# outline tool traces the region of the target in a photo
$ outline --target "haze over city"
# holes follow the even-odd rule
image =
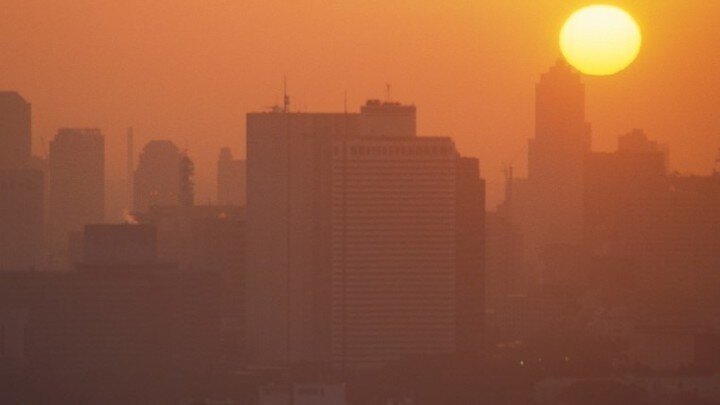
[[[720,95],[719,2],[704,0],[613,1],[607,4],[542,0],[385,1],[167,0],[117,2],[9,0],[2,7],[0,58],[0,404],[366,405],[475,404],[542,405],[703,405],[720,403]]]
[[[195,159],[198,175],[198,200],[214,199],[213,168],[219,146],[231,146],[240,157],[244,154],[244,114],[282,101],[282,77],[287,76],[294,107],[303,111],[342,111],[345,91],[349,106],[356,106],[371,98],[385,98],[385,84],[392,84],[392,98],[417,105],[419,134],[453,136],[462,152],[479,158],[489,185],[490,207],[501,200],[503,164],[511,164],[524,171],[523,146],[532,132],[533,86],[538,74],[560,57],[556,35],[568,14],[588,2],[544,0],[482,1],[348,1],[332,3],[313,1],[127,1],[121,2],[10,0],[3,3],[4,24],[0,28],[0,54],[4,55],[0,87],[20,90],[33,102],[35,150],[39,155],[42,136],[48,143],[58,126],[99,127],[106,133],[108,150],[121,151],[127,126],[135,127],[139,145],[156,137],[172,139]],[[613,150],[617,136],[635,127],[644,128],[654,138],[672,147],[671,166],[678,171],[709,172],[720,140],[720,121],[715,108],[720,92],[720,54],[712,39],[720,34],[713,18],[720,12],[720,3],[703,0],[613,1],[633,14],[643,27],[644,45],[640,56],[628,70],[611,78],[588,78],[588,120],[593,124],[593,143],[598,150]],[[124,155],[115,151],[107,157],[109,182],[120,182],[124,175]],[[114,217],[124,207],[111,204]],[[117,196],[115,185],[108,195]]]

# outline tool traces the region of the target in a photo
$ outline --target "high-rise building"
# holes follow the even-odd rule
[[[42,171],[30,169],[0,169],[0,225],[0,270],[28,270],[41,264],[44,242],[43,230],[44,226],[44,183]]]
[[[542,76],[536,87],[535,137],[529,141],[528,156],[528,178],[533,195],[535,230],[539,239],[548,244],[573,244],[579,242],[582,232],[583,195],[583,173],[584,161],[591,148],[590,126],[585,119],[585,89],[579,74],[562,60]]]
[[[192,179],[194,172],[193,163],[186,153],[179,150],[171,140],[155,140],[149,142],[144,148],[135,171],[133,196],[134,200],[134,210],[140,212],[147,212],[151,206],[192,206],[194,202],[194,191]]]
[[[17,92],[3,91],[0,94],[0,168],[25,168],[31,157],[31,105],[26,101]]]
[[[538,283],[544,278],[542,261],[546,254],[561,255],[582,243],[583,230],[584,174],[585,160],[591,149],[591,136],[590,127],[585,118],[585,89],[579,74],[564,61],[560,61],[543,75],[536,86],[535,115],[535,137],[529,140],[528,151],[528,177],[524,179],[510,179],[508,200],[503,209],[522,236],[522,246],[518,252],[521,258],[523,277]]]
[[[45,182],[42,167],[31,159],[31,105],[16,92],[2,91],[0,97],[0,222],[0,270],[24,270],[40,265],[44,245],[43,241]]]
[[[60,129],[55,138],[50,144],[49,165],[50,180],[49,199],[50,231],[53,261],[62,263],[67,257],[69,233],[81,231],[86,224],[95,224],[104,222],[105,208],[105,146],[103,134],[97,129]]]
[[[338,367],[365,368],[378,367],[409,355],[462,351],[475,351],[480,347],[483,304],[482,273],[483,248],[484,188],[474,159],[460,159],[451,139],[423,137],[361,138],[334,142],[333,153],[331,255],[332,261],[332,360]]]
[[[274,112],[269,113],[252,113],[247,115],[247,178],[246,333],[249,361],[258,365],[283,364],[308,360],[327,361],[329,357],[330,335],[330,305],[329,218],[322,214],[330,211],[331,139],[339,139],[359,133],[359,114],[319,114]]]
[[[585,243],[593,254],[623,256],[642,250],[637,244],[643,241],[630,224],[650,223],[655,221],[650,217],[657,213],[650,207],[666,200],[669,187],[667,177],[667,159],[668,153],[666,147],[648,139],[643,131],[637,129],[618,138],[618,147],[616,152],[594,152],[588,156],[585,169],[585,211],[584,215]]]
[[[246,202],[246,160],[234,159],[230,148],[225,147],[221,149],[217,167],[217,199],[219,204],[224,205],[235,205],[244,206]]]
[[[478,159],[462,157],[457,161],[456,184],[456,282],[456,352],[473,353],[481,352],[485,346],[486,324],[485,320],[486,304],[486,286],[487,252],[486,231],[487,227],[486,204],[486,189],[485,180],[481,177]]]
[[[248,351],[252,363],[261,365],[284,364],[306,361],[329,362],[349,368],[378,366],[407,355],[452,352],[459,349],[459,333],[469,337],[475,331],[460,324],[459,305],[465,309],[462,320],[476,319],[482,312],[482,293],[469,297],[466,290],[460,291],[455,281],[467,275],[469,290],[482,284],[482,245],[481,237],[484,214],[484,195],[482,184],[472,164],[461,161],[450,138],[416,138],[414,107],[371,101],[357,114],[256,113],[248,115],[247,271],[246,275]],[[461,238],[457,221],[462,216],[474,230]],[[469,212],[474,200],[478,211]],[[468,206],[460,206],[459,200],[468,201]],[[474,253],[464,250],[473,244]]]

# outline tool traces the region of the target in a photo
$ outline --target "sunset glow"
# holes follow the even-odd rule
[[[615,74],[629,66],[636,58],[640,50],[642,40],[640,28],[633,18],[626,12],[618,7],[601,5],[596,5],[584,8],[576,12],[566,21],[560,36],[560,43],[563,54],[570,64],[585,74],[602,76]]]

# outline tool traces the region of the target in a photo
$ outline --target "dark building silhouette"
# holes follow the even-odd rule
[[[192,206],[194,202],[194,190],[192,178],[194,173],[193,163],[186,153],[180,151],[173,142],[166,140],[156,140],[148,143],[140,155],[137,167],[134,176],[134,210],[140,212],[147,212],[151,206]]]
[[[8,272],[0,274],[0,320],[2,337],[8,339],[8,355],[0,359],[5,367],[5,357],[12,357],[17,370],[33,370],[32,378],[39,395],[68,398],[74,401],[96,403],[163,402],[178,396],[177,380],[189,376],[204,375],[221,360],[223,314],[221,310],[222,279],[218,273],[210,271],[196,272],[180,271],[176,264],[159,260],[154,251],[155,230],[150,225],[87,225],[84,234],[84,255],[76,270],[65,272]],[[34,398],[37,393],[31,392],[27,398]]]
[[[83,266],[95,266],[112,265],[127,266],[149,264],[154,265],[158,262],[157,245],[157,232],[155,228],[147,225],[131,224],[121,225],[86,225],[83,237]]]
[[[274,112],[248,115],[248,241],[246,278],[248,349],[253,365],[289,364],[302,361],[331,362],[338,367],[357,368],[377,367],[413,354],[449,353],[476,345],[482,311],[482,238],[484,219],[484,190],[475,163],[461,160],[450,138],[427,138],[415,136],[415,107],[371,101],[357,114],[314,114]],[[459,279],[469,281],[465,287],[455,288]],[[427,321],[421,325],[416,321],[422,317]]]
[[[0,95],[0,224],[0,270],[26,270],[40,264],[44,246],[43,228],[44,224],[44,208],[45,186],[44,175],[41,167],[37,167],[31,159],[31,106],[17,92],[3,91]]]
[[[217,200],[220,205],[233,205],[244,206],[246,202],[246,164],[245,160],[233,159],[231,149],[226,147],[221,149],[217,167]]]
[[[535,137],[529,141],[528,152],[528,179],[529,187],[534,194],[531,202],[534,221],[529,236],[535,236],[545,244],[571,244],[580,242],[582,234],[583,190],[583,173],[584,161],[591,148],[590,126],[585,119],[585,90],[579,74],[562,60],[543,75],[536,87]]]
[[[3,91],[0,94],[0,168],[24,168],[29,163],[31,156],[31,105],[21,97],[17,92]]]
[[[245,214],[242,208],[235,206],[156,207],[151,208],[147,214],[139,217],[140,221],[157,229],[157,243],[158,257],[162,260],[176,262],[182,271],[201,273],[206,273],[223,281],[217,293],[221,302],[223,348],[222,352],[225,361],[238,363],[244,359],[243,333],[244,317],[245,238]]]
[[[639,235],[633,232],[629,233],[628,225],[636,221],[651,222],[651,206],[665,200],[668,189],[667,174],[667,149],[648,139],[643,130],[635,130],[619,138],[617,151],[612,153],[603,153],[595,152],[589,155],[586,165],[585,184],[585,242],[594,254],[604,254],[627,255],[637,251],[642,247],[636,245]]]
[[[535,133],[528,145],[528,178],[514,178],[510,167],[506,184],[506,199],[493,217],[490,238],[494,251],[489,253],[492,301],[490,317],[494,343],[522,342],[522,344],[546,344],[575,331],[571,319],[575,314],[574,299],[582,293],[588,279],[587,258],[583,251],[585,210],[585,184],[586,160],[591,151],[591,131],[585,117],[585,87],[578,72],[561,60],[541,77],[535,88]]]
[[[49,192],[49,220],[52,260],[54,265],[68,266],[68,243],[69,233],[81,231],[85,225],[103,223],[105,214],[105,144],[104,137],[98,129],[68,129],[59,130],[54,140],[50,143],[49,166],[50,181]]]
[[[585,160],[591,149],[590,125],[585,121],[585,89],[579,74],[564,61],[560,61],[543,75],[536,86],[535,115],[535,137],[528,142],[528,179],[510,179],[508,197],[503,210],[522,236],[522,246],[518,252],[523,270],[531,283],[540,283],[544,276],[543,256],[557,256],[576,249],[583,241],[584,185]]]
[[[30,169],[0,169],[0,234],[0,271],[15,270],[28,270],[41,264],[44,242],[44,184],[42,171]]]
[[[456,185],[456,296],[456,351],[464,353],[476,353],[482,351],[485,345],[486,324],[485,320],[486,302],[487,246],[486,237],[486,191],[485,180],[481,178],[478,159],[461,157],[457,162]]]

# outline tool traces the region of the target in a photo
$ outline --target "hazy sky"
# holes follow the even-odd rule
[[[0,6],[0,88],[20,91],[34,106],[35,151],[42,154],[41,137],[49,142],[58,127],[99,126],[107,136],[109,178],[124,178],[125,127],[135,126],[138,149],[150,138],[169,138],[188,150],[198,169],[198,203],[214,195],[215,160],[221,146],[227,145],[244,156],[245,112],[261,110],[280,99],[283,75],[287,75],[293,103],[304,111],[342,111],[344,91],[353,110],[368,98],[384,98],[385,83],[392,83],[392,99],[417,104],[420,134],[453,136],[463,154],[480,157],[483,173],[490,182],[490,198],[494,206],[500,194],[503,163],[512,163],[524,172],[527,140],[532,136],[534,83],[559,56],[557,36],[564,19],[577,8],[594,2],[569,0],[383,0],[3,0]],[[628,70],[610,78],[587,78],[588,112],[596,150],[614,149],[617,135],[641,126],[654,138],[669,144],[673,169],[709,173],[720,143],[720,5],[717,0],[643,0],[605,2],[622,6],[637,18],[644,33],[644,46],[637,62]]]

